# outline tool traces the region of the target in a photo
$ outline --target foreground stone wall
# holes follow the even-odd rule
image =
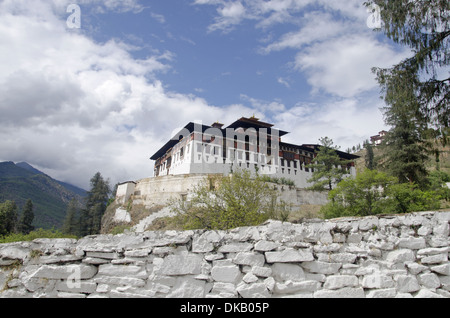
[[[88,237],[79,240],[61,239],[41,239],[31,242],[0,245],[0,297],[181,297],[185,298],[234,297],[252,298],[259,297],[313,297],[318,298],[341,297],[450,297],[449,230],[450,212],[426,212],[404,215],[361,218],[346,218],[328,221],[294,224],[271,221],[261,226],[236,229],[229,231],[204,231],[131,233],[117,236],[104,235]]]

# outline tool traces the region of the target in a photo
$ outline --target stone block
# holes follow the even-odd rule
[[[314,292],[320,289],[321,285],[321,283],[317,281],[311,280],[307,280],[305,281],[297,282],[289,281],[282,283],[276,283],[275,288],[273,292],[279,294],[291,294],[301,292]]]
[[[89,279],[93,277],[97,274],[97,268],[94,266],[82,264],[80,265],[68,265],[64,266],[48,265],[44,265],[39,268],[35,273],[30,276],[30,278],[35,278],[58,279],[78,279],[82,280]]]
[[[272,274],[272,269],[269,267],[257,266],[253,266],[251,272],[255,275],[259,277],[270,277]]]
[[[244,298],[266,298],[270,297],[270,294],[266,287],[267,286],[263,283],[257,283],[249,284],[241,283],[236,289],[240,296]]]
[[[342,266],[342,264],[340,263],[329,263],[317,261],[312,261],[310,262],[303,262],[301,265],[302,267],[312,273],[324,274],[328,275],[337,273]]]
[[[271,266],[272,274],[272,275],[276,281],[281,281],[279,282],[291,280],[292,281],[301,281],[305,279],[305,275],[304,271],[301,266],[294,264],[279,263],[275,263]]]
[[[418,280],[420,284],[421,285],[429,289],[434,289],[439,288],[441,284],[439,278],[436,274],[432,273],[423,273],[418,276]]]
[[[390,288],[395,286],[395,283],[392,277],[379,273],[375,273],[373,274],[364,276],[361,285],[363,288],[376,289],[383,289]]]
[[[395,298],[397,294],[397,292],[395,288],[388,288],[386,289],[377,289],[369,290],[366,296],[368,298]]]
[[[357,276],[351,275],[333,275],[327,277],[323,287],[325,289],[331,289],[329,290],[340,289],[346,287],[356,287],[359,283]]]
[[[193,254],[189,254],[185,254],[177,255],[169,255],[164,258],[164,262],[161,268],[161,274],[169,276],[190,275],[196,275],[201,273],[201,268],[203,259],[201,255]]]
[[[445,275],[450,276],[450,264],[448,263],[446,264],[445,264],[434,266],[431,267],[431,270],[442,275]]]
[[[267,263],[284,263],[303,262],[314,261],[314,256],[310,250],[297,250],[289,248],[283,251],[275,252],[266,252],[265,255]]]
[[[268,252],[277,249],[280,245],[281,244],[269,241],[261,240],[263,241],[259,241],[255,244],[254,249],[255,251]]]
[[[365,294],[363,289],[359,287],[360,288],[353,288],[348,287],[344,288],[335,290],[328,290],[324,289],[316,291],[314,294],[314,298],[365,298]]]
[[[241,279],[242,275],[237,265],[217,265],[212,268],[211,272],[211,276],[213,280],[217,282],[232,283],[236,283]]]
[[[149,276],[148,275],[145,269],[140,266],[128,265],[119,265],[109,264],[99,265],[98,275],[111,276],[121,276],[137,278],[146,278]]]
[[[398,292],[405,293],[411,293],[420,290],[420,286],[415,276],[407,275],[401,275],[397,277],[397,283],[396,287],[398,291]]]
[[[403,238],[399,239],[398,244],[399,248],[404,248],[408,249],[417,250],[422,249],[426,247],[426,242],[424,238],[422,237],[415,238],[413,237],[409,237],[407,238]]]
[[[218,252],[223,253],[233,253],[246,252],[250,251],[253,247],[253,244],[244,242],[246,243],[231,243],[221,246],[218,250]]]
[[[413,251],[408,249],[399,249],[401,250],[397,250],[389,252],[386,257],[386,260],[393,263],[400,263],[411,262],[415,261],[415,255]]]
[[[250,252],[241,252],[237,254],[233,260],[234,263],[240,265],[259,266],[263,266],[265,262],[265,258],[263,254]]]

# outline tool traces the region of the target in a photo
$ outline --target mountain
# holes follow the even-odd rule
[[[53,227],[60,228],[64,221],[68,204],[72,199],[76,199],[81,205],[86,194],[86,191],[70,184],[60,181],[54,179],[25,162],[15,164],[14,162],[0,162],[0,203],[9,200],[15,201],[19,209],[19,215],[22,211],[22,207],[29,198],[33,201],[35,218],[33,224],[37,228],[43,228],[48,229]]]

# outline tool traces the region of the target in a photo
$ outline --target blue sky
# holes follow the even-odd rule
[[[98,170],[113,183],[152,176],[152,164],[148,158],[171,137],[173,131],[191,121],[199,121],[209,125],[216,121],[229,124],[239,117],[255,115],[291,133],[284,140],[294,143],[317,143],[320,137],[328,136],[344,150],[365,140],[385,128],[380,110],[383,104],[379,97],[379,88],[371,71],[373,66],[388,67],[409,56],[411,52],[390,42],[383,34],[375,32],[367,25],[370,14],[363,5],[364,0],[333,1],[329,0],[157,0],[150,1],[85,0],[0,0],[0,140],[0,160],[25,161],[57,178],[87,188],[90,179]],[[73,3],[80,8],[80,28],[72,28],[66,21],[73,12],[66,10]]]

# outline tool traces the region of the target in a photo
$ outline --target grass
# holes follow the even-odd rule
[[[38,229],[38,230],[31,232],[27,235],[18,233],[14,233],[9,235],[0,237],[0,244],[19,242],[32,241],[36,239],[43,238],[53,239],[60,238],[67,238],[76,239],[76,237],[72,235],[67,235],[60,232],[56,230],[50,230]]]

